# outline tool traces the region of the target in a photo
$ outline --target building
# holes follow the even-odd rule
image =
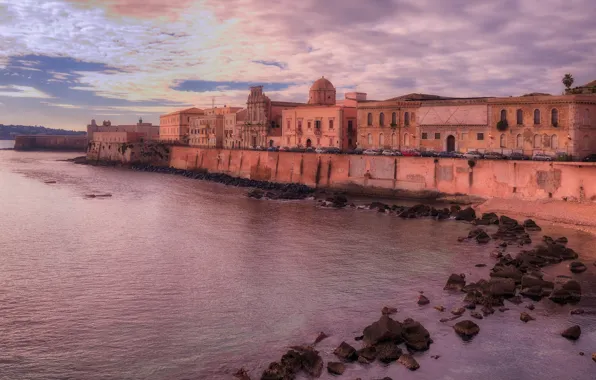
[[[189,140],[189,129],[190,119],[197,116],[203,115],[204,111],[195,107],[177,111],[164,115],[160,115],[160,124],[159,128],[160,132],[160,140],[166,142],[187,144]]]
[[[411,149],[466,152],[472,150],[505,153],[518,152],[528,155],[539,153],[554,155],[565,154],[580,158],[596,151],[596,97],[589,95],[572,95],[552,96],[545,94],[531,94],[515,97],[451,98],[420,94],[412,94],[383,101],[358,101],[359,147],[366,149],[393,149],[404,150]]]
[[[240,111],[234,112],[229,113],[224,115],[224,140],[223,144],[224,148],[229,149],[237,149],[241,148],[242,143],[241,136],[242,129],[246,121],[247,113],[247,109],[241,109]]]
[[[272,101],[263,92],[263,86],[254,86],[250,88],[250,93],[247,100],[247,112],[245,121],[240,131],[240,136],[241,148],[248,149],[260,147],[277,146],[281,146],[282,128],[282,111],[304,105],[303,103]]]
[[[352,149],[356,146],[357,134],[357,109],[358,101],[366,101],[366,93],[348,93],[339,105],[336,100],[336,89],[330,81],[323,77],[313,83],[310,89],[308,104],[296,106],[282,111],[282,134],[281,145],[289,147],[335,147],[344,150]]]
[[[115,143],[116,146],[119,143],[128,143],[139,142],[143,141],[146,136],[146,134],[142,132],[127,132],[121,131],[119,132],[96,132],[94,135],[94,142],[103,143]]]
[[[159,140],[160,134],[160,127],[156,125],[152,125],[151,123],[143,123],[141,118],[138,123],[133,125],[112,125],[110,121],[103,121],[102,125],[97,125],[95,120],[91,120],[91,124],[87,125],[87,135],[89,141],[95,141],[95,134],[99,132],[131,132],[143,134],[145,139],[150,140]]]
[[[193,116],[189,120],[189,144],[192,146],[196,146],[206,148],[224,148],[224,123],[226,119],[226,115],[234,114],[242,109],[239,107],[233,107],[225,106],[221,108],[216,107],[204,110],[202,114]]]

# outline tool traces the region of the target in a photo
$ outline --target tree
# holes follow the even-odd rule
[[[562,82],[568,90],[570,89],[574,82],[574,80],[573,76],[569,73],[565,74],[562,80]]]

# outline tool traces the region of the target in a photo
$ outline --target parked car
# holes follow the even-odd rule
[[[305,149],[305,152],[308,153],[314,153],[315,151],[316,150],[312,147],[309,147]]]
[[[456,152],[450,152],[442,151],[444,152],[439,152],[436,156],[436,157],[445,158],[458,158]]]
[[[305,152],[305,149],[301,147],[293,147],[288,150],[291,152]]]
[[[502,154],[498,152],[487,152],[489,153],[485,153],[483,156],[484,159],[493,159],[500,160],[505,159],[505,156]]]
[[[381,150],[373,149],[368,149],[363,152],[364,155],[381,155],[382,151]]]
[[[472,159],[481,159],[483,158],[483,154],[477,151],[468,151],[468,152],[463,154],[463,158]]]
[[[361,148],[357,148],[355,149],[349,150],[345,153],[350,154],[359,155],[363,154],[364,150]]]
[[[532,156],[532,160],[541,161],[553,161],[554,157],[543,153],[537,153]]]
[[[341,154],[342,152],[340,148],[336,147],[328,147],[330,148],[326,148],[326,153],[333,154]]]
[[[421,153],[419,151],[415,150],[411,149],[413,150],[405,150],[400,153],[404,156],[413,156],[417,157],[421,156]]]
[[[431,150],[426,150],[428,151],[421,151],[420,154],[423,157],[437,157],[438,153]]]
[[[507,159],[512,160],[528,160],[531,158],[519,152],[513,152],[506,156]]]
[[[279,151],[286,151],[284,152],[290,151],[290,148],[286,146],[279,148]]]
[[[316,153],[320,154],[325,153],[327,152],[326,148],[320,147],[319,147],[315,149],[315,153]]]
[[[382,155],[387,156],[402,156],[402,154],[401,152],[396,150],[387,149],[382,151]]]
[[[591,154],[587,156],[581,161],[586,162],[596,162],[596,154]]]
[[[279,151],[279,147],[269,147],[268,146],[267,151],[275,152]]]

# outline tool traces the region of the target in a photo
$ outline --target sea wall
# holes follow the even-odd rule
[[[68,151],[86,151],[88,142],[86,135],[23,135],[15,137],[15,141],[14,150],[45,150]]]
[[[198,169],[227,174],[240,177],[284,183],[294,182],[316,187],[327,187],[371,194],[405,195],[426,197],[435,194],[464,194],[489,198],[520,199],[529,200],[552,199],[579,201],[596,201],[596,164],[591,163],[516,161],[478,160],[472,168],[466,159],[441,159],[417,157],[398,157],[324,154],[241,150],[210,149],[175,146],[170,151],[169,165],[174,168],[190,170]]]
[[[170,161],[170,156],[171,146],[157,141],[137,142],[120,142],[90,141],[87,147],[87,160],[90,162],[106,162],[124,164],[137,164],[135,163],[150,164],[156,166],[168,166]]]

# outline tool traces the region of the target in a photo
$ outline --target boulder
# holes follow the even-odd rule
[[[456,307],[451,310],[451,313],[454,315],[463,315],[465,312],[465,308],[461,307]]]
[[[528,231],[533,231],[531,232],[537,231],[541,231],[541,227],[540,227],[531,219],[526,219],[523,224],[524,228]]]
[[[573,280],[569,280],[562,284],[557,284],[551,294],[549,298],[552,301],[559,304],[574,303],[578,303],[581,299],[581,289],[580,285],[577,281]]]
[[[513,296],[515,297],[508,298],[508,301],[516,305],[518,305],[522,303],[523,301],[521,297],[519,296]]]
[[[576,261],[569,263],[569,268],[571,272],[576,273],[581,273],[587,270],[587,269],[586,265],[581,262],[577,261]]]
[[[515,296],[516,288],[516,284],[514,279],[510,278],[502,278],[496,277],[498,278],[492,278],[489,282],[489,287],[488,292],[491,296],[502,297],[510,297]]]
[[[402,328],[402,337],[407,347],[412,350],[419,351],[424,351],[428,349],[431,342],[430,335],[427,329],[418,322],[409,318],[403,321]]]
[[[345,361],[353,361],[357,360],[358,356],[356,351],[355,348],[350,345],[344,341],[334,350],[334,354],[341,359]]]
[[[444,288],[444,290],[452,290],[461,291],[464,287],[466,283],[464,278],[461,275],[457,274],[451,274]]]
[[[402,350],[398,346],[398,345],[392,342],[384,342],[378,344],[375,346],[376,352],[376,358],[380,361],[384,363],[389,363],[397,360],[402,354]]]
[[[369,345],[375,345],[378,343],[385,341],[391,341],[398,344],[403,342],[402,333],[402,324],[394,320],[387,316],[382,316],[379,320],[368,326],[363,330],[364,342]]]
[[[378,209],[382,211],[386,210],[384,209],[389,209],[389,206],[383,203],[374,201],[376,202],[372,202],[369,206],[369,209],[374,210],[374,209]]]
[[[476,220],[476,215],[475,210],[469,207],[467,208],[456,212],[455,216],[455,220],[462,220],[472,222],[475,218]]]
[[[492,270],[490,274],[491,277],[503,278],[507,278],[512,279],[517,283],[521,283],[521,279],[523,274],[515,266],[511,265],[504,266],[496,265]]]
[[[248,372],[243,368],[241,368],[233,375],[234,377],[240,380],[251,380],[249,374],[248,376]]]
[[[554,242],[559,244],[563,244],[563,245],[568,243],[568,239],[565,237],[561,237],[554,240]]]
[[[483,231],[477,235],[476,238],[475,238],[478,244],[486,244],[490,242],[491,238],[485,231]]]
[[[345,366],[343,363],[337,362],[328,362],[327,367],[328,372],[335,375],[341,375],[343,374],[345,370]]]
[[[369,346],[361,349],[357,351],[358,359],[359,362],[363,362],[360,358],[364,359],[365,362],[369,363],[375,360],[377,354],[375,346]]]
[[[514,227],[518,225],[519,224],[518,221],[512,218],[502,215],[499,220],[499,224],[508,227]]]
[[[397,313],[397,309],[392,307],[390,307],[384,306],[382,310],[382,315],[391,315]]]
[[[537,286],[541,288],[547,288],[552,290],[554,287],[554,283],[549,281],[546,281],[539,277],[533,274],[527,274],[523,276],[522,275],[521,283],[521,287],[524,288],[529,288],[535,286]]]
[[[403,365],[408,369],[412,371],[416,370],[421,367],[420,366],[416,360],[414,359],[412,355],[408,354],[404,354],[399,357],[398,362],[399,363]]]
[[[480,329],[477,324],[470,320],[465,320],[457,323],[453,327],[455,331],[462,339],[467,340],[478,334]]]
[[[426,305],[430,303],[430,300],[426,297],[424,295],[420,295],[418,301],[417,300],[418,305]]]
[[[488,264],[484,264],[480,263],[482,264],[475,264],[475,267],[480,268],[488,266],[486,265]]]
[[[531,315],[525,312],[522,312],[520,315],[520,320],[526,323],[530,321],[535,320],[535,318],[531,316]]]
[[[499,218],[497,214],[492,212],[490,213],[483,213],[481,219],[483,221],[487,223],[488,224],[493,224],[498,225],[499,223]]]
[[[320,332],[316,338],[314,342],[315,345],[328,337],[324,332]]]
[[[505,312],[511,309],[504,307],[500,307],[499,310],[501,312]]]
[[[570,310],[570,314],[573,315],[581,315],[585,313],[585,311],[584,310],[580,308],[578,308]]]
[[[483,319],[483,315],[480,313],[476,311],[472,311],[471,313],[470,311],[470,315],[474,318],[479,319]]]
[[[581,334],[581,329],[579,325],[575,325],[573,326],[568,328],[564,330],[560,335],[564,337],[571,340],[578,340]]]
[[[443,312],[445,311],[445,307],[440,305],[438,306],[434,306],[434,309],[439,310],[437,311]]]
[[[252,198],[259,199],[263,198],[264,194],[265,194],[263,190],[259,189],[251,189],[247,194],[247,196]]]
[[[483,315],[486,316],[494,314],[495,311],[493,307],[489,305],[486,305],[481,308],[481,310]]]

